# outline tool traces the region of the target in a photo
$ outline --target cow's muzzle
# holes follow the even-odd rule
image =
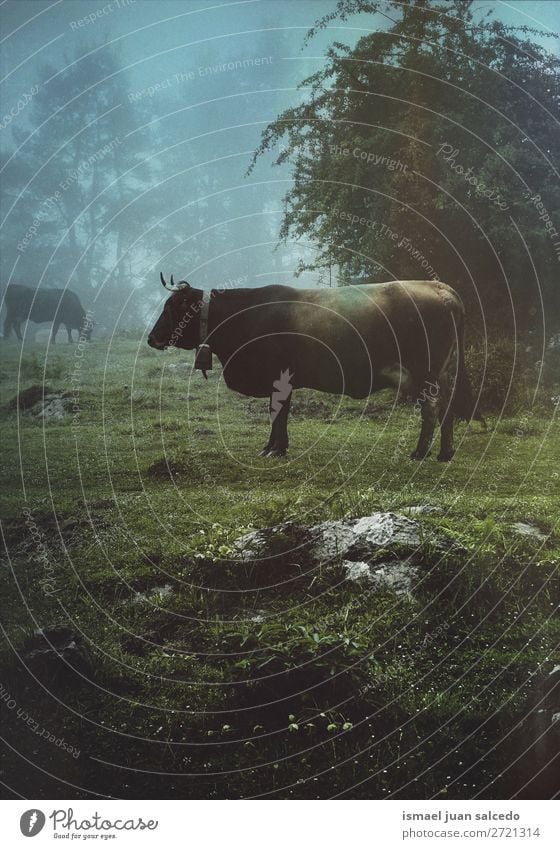
[[[163,350],[167,347],[165,343],[163,343],[156,339],[154,335],[150,334],[147,341],[150,346],[158,350]]]

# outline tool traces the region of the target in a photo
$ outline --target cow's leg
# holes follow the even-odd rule
[[[425,382],[416,403],[420,408],[422,420],[421,430],[417,446],[410,456],[415,460],[422,460],[429,455],[438,414],[439,398],[440,386],[437,380],[428,377]]]
[[[438,416],[441,429],[440,451],[437,458],[441,462],[446,462],[452,459],[454,455],[453,438],[454,416],[452,408],[452,398],[450,390],[450,381],[448,375],[442,374],[440,378],[441,388],[441,394],[439,402]]]
[[[271,421],[271,431],[269,440],[267,444],[260,453],[261,456],[274,457],[280,457],[285,455],[287,450],[289,441],[288,438],[287,423],[292,393],[290,392],[286,399],[282,401],[275,400],[273,407],[272,398],[269,404],[269,408]]]
[[[56,336],[59,329],[60,323],[58,322],[54,322],[52,327],[51,334],[51,344],[55,344],[56,340]]]
[[[73,341],[72,336],[72,329],[67,325],[65,325],[68,337],[68,343],[71,344],[72,344]]]
[[[13,325],[14,331],[15,329],[16,336],[19,341],[23,341],[23,339],[21,331],[21,325],[20,321],[16,320],[14,320]]]
[[[10,337],[13,325],[11,316],[7,315],[4,321],[3,333],[3,337],[6,339]]]

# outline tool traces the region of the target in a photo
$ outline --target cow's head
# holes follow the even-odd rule
[[[163,285],[172,294],[165,303],[163,310],[148,337],[148,344],[158,350],[162,350],[170,346],[186,349],[195,349],[199,343],[199,318],[202,290],[193,289],[186,280],[175,285],[171,274],[171,284],[167,283],[161,273],[160,278]]]

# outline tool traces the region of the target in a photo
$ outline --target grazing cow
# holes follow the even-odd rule
[[[20,285],[8,284],[5,299],[7,313],[4,323],[4,338],[9,337],[13,328],[18,339],[22,340],[20,324],[24,321],[30,320],[35,323],[52,322],[51,340],[54,344],[60,324],[64,324],[68,335],[68,342],[72,343],[72,330],[75,329],[89,340],[92,329],[92,322],[86,319],[86,314],[76,294],[70,290],[54,289],[36,289]]]
[[[395,387],[416,399],[423,421],[418,444],[410,458],[420,460],[428,456],[437,419],[441,426],[440,462],[453,457],[453,417],[469,420],[477,416],[464,360],[464,307],[457,293],[445,283],[430,281],[401,281],[323,289],[299,289],[278,285],[206,293],[183,282],[169,286],[160,274],[162,284],[172,292],[148,338],[149,345],[161,350],[171,345],[185,349],[198,349],[196,367],[207,369],[213,352],[221,362],[226,386],[247,396],[269,397],[272,426],[270,438],[260,454],[270,457],[284,456],[288,445],[287,421],[292,389],[307,388],[361,399],[382,388]]]

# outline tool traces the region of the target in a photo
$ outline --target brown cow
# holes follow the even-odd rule
[[[401,281],[323,289],[300,289],[279,285],[204,293],[185,282],[169,287],[161,274],[162,284],[173,292],[147,339],[152,348],[163,349],[171,345],[185,349],[198,349],[198,368],[208,368],[201,358],[213,351],[222,364],[226,386],[250,397],[269,397],[272,425],[269,441],[260,454],[271,457],[284,455],[288,446],[287,422],[292,390],[306,388],[363,399],[381,388],[394,387],[415,398],[423,416],[419,441],[411,457],[420,460],[428,456],[437,419],[441,426],[440,462],[453,457],[453,417],[469,420],[477,415],[464,360],[464,307],[457,293],[445,283],[430,281]]]

